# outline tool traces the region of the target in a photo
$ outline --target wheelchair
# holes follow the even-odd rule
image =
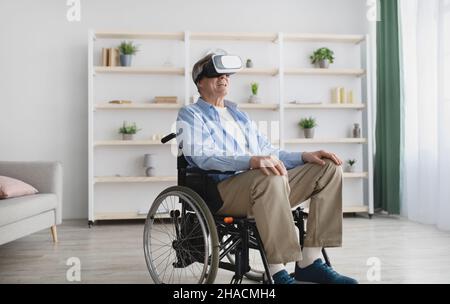
[[[263,244],[257,229],[254,219],[229,216],[213,215],[223,204],[216,184],[210,176],[216,174],[234,175],[234,172],[205,171],[198,168],[190,168],[179,147],[179,153],[177,159],[177,186],[170,187],[162,191],[153,202],[146,218],[143,237],[145,259],[151,277],[156,284],[210,284],[214,283],[219,268],[234,272],[230,284],[241,284],[244,277],[250,280],[267,284],[273,283],[269,270]],[[302,249],[306,233],[305,224],[307,213],[300,207],[293,211],[293,220],[299,231],[299,241]],[[264,269],[257,269],[250,261],[250,250],[254,250],[254,256],[259,256]],[[175,138],[177,134],[172,133],[160,140],[164,144]],[[323,248],[322,253],[326,263],[331,266],[327,253]]]

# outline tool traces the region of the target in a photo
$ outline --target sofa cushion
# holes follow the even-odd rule
[[[11,198],[28,195],[36,194],[39,191],[32,186],[20,180],[9,177],[4,176],[0,176],[0,199]]]
[[[44,212],[50,210],[55,209],[57,205],[57,198],[56,194],[36,194],[32,195],[2,200],[0,203],[0,226],[6,225],[12,223],[25,219]]]

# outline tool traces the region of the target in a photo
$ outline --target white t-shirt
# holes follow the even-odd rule
[[[215,108],[218,112],[220,119],[221,124],[226,131],[230,134],[232,134],[238,145],[243,152],[244,150],[247,155],[248,151],[246,147],[246,139],[244,134],[241,128],[237,122],[234,119],[226,107],[220,108],[222,107],[215,107]]]

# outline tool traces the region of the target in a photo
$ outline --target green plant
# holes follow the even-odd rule
[[[257,83],[251,83],[251,88],[252,94],[256,96],[258,94],[259,84]]]
[[[138,46],[133,44],[133,42],[132,41],[128,42],[126,41],[122,41],[118,48],[119,48],[120,54],[125,55],[135,55],[139,50]]]
[[[325,47],[324,47],[315,51],[310,57],[312,64],[314,64],[320,61],[328,59],[331,62],[329,63],[333,63],[335,58],[334,56],[334,52],[329,49]]]
[[[302,119],[301,120],[299,123],[299,126],[303,129],[311,129],[317,126],[316,120],[314,118],[311,117]]]
[[[122,126],[119,130],[119,133],[122,134],[135,134],[139,131],[142,130],[137,128],[136,123],[133,123],[129,124],[125,121],[124,121]]]
[[[348,159],[347,164],[352,167],[357,163],[357,160],[353,159],[349,160]]]

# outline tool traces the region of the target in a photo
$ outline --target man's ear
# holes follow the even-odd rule
[[[197,83],[197,88],[200,93],[200,89],[204,88],[203,87],[203,79],[200,79]]]

